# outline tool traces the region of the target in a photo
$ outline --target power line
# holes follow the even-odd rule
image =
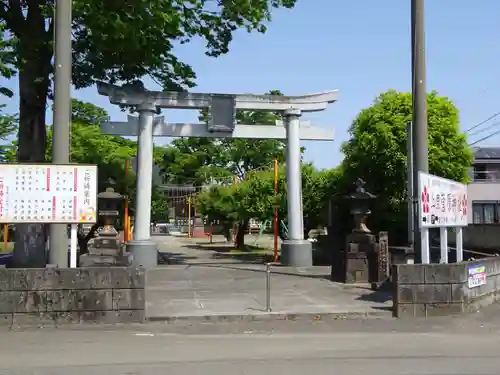
[[[500,122],[494,122],[494,123],[484,128],[480,129],[477,130],[469,134],[470,137],[484,132],[484,131],[492,129],[500,125]]]
[[[498,112],[492,115],[488,118],[473,126],[466,130],[465,129],[465,133],[467,133],[477,128],[487,122],[500,115],[500,112]]]
[[[498,134],[500,134],[500,130],[498,130],[494,132],[470,144],[469,145],[469,146],[473,146],[476,145],[476,144],[488,139]]]

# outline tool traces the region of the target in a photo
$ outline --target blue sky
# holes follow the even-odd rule
[[[359,111],[368,106],[379,93],[391,88],[408,91],[411,87],[410,56],[410,0],[298,0],[297,6],[291,10],[277,10],[266,34],[251,34],[241,31],[236,33],[229,54],[216,59],[205,57],[203,42],[197,41],[178,49],[179,57],[193,66],[198,76],[196,91],[260,93],[276,88],[289,95],[294,95],[336,89],[340,90],[340,99],[325,112],[304,116],[320,126],[334,128],[336,135],[335,142],[304,142],[307,160],[313,161],[318,168],[335,167],[341,160],[340,145],[348,138],[347,129]],[[451,98],[460,110],[462,129],[466,129],[499,111],[500,77],[500,21],[500,0],[427,0],[426,5],[426,22],[428,77],[428,91],[433,89]],[[107,98],[99,97],[95,87],[73,92],[74,97],[102,106],[109,112],[113,120],[123,120],[127,115],[108,103]],[[164,113],[171,122],[196,120],[197,112],[171,111]],[[8,105],[9,112],[17,112],[17,99]],[[489,138],[485,143],[499,144],[500,136]],[[471,142],[489,134],[493,129],[472,137]],[[156,144],[165,144],[169,139],[157,139]],[[7,86],[16,87],[18,82],[12,81]]]

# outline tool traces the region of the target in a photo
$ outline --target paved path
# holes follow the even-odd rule
[[[109,329],[50,329],[20,331],[0,331],[0,374],[17,375],[33,374],[42,375],[78,374],[113,375],[131,374],[136,375],[174,374],[183,375],[202,374],[206,375],[237,374],[256,375],[281,373],[292,375],[314,374],[318,375],[335,373],[349,375],[359,375],[368,373],[388,375],[498,375],[500,366],[499,308],[490,317],[494,322],[482,321],[484,315],[472,319],[472,327],[467,327],[467,319],[450,319],[446,321],[398,321],[391,329],[390,320],[372,320],[367,323],[372,326],[382,325],[381,329],[369,331],[358,321],[342,321],[322,323],[289,322],[278,331],[271,329],[260,332],[253,331],[254,323],[205,324],[192,327],[190,332],[183,333],[175,332],[177,325],[162,324],[133,328],[129,327]],[[211,333],[200,333],[200,327],[210,327]]]
[[[266,308],[266,274],[263,266],[211,265],[178,265],[157,269],[148,273],[146,296],[146,316],[152,319],[165,319],[175,317],[199,317],[241,315],[262,315]],[[278,268],[271,276],[271,307],[274,314],[389,314],[392,303],[389,295],[380,292],[374,293],[366,286],[347,286],[331,282],[321,275],[299,270]]]
[[[149,319],[196,318],[223,318],[249,315],[256,317],[266,315],[266,279],[265,266],[261,264],[251,264],[236,260],[214,258],[214,251],[209,249],[200,249],[195,245],[207,239],[192,239],[169,236],[155,236],[161,252],[168,251],[176,264],[166,265],[148,273],[146,296],[146,315]],[[390,315],[392,302],[388,293],[372,292],[368,286],[348,286],[328,281],[330,267],[314,267],[303,269],[280,267],[273,267],[271,278],[271,306],[273,314],[333,314]]]

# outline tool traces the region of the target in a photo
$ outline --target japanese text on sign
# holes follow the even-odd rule
[[[0,223],[95,223],[97,206],[97,167],[84,165],[38,165],[0,164]]]
[[[467,186],[457,182],[432,175],[423,172],[419,172],[419,221],[421,227],[460,227],[467,226],[467,207],[468,203],[467,196]]]

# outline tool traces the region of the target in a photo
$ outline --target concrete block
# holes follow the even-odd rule
[[[43,312],[36,313],[14,313],[12,317],[12,326],[24,327],[35,326],[54,327],[56,324],[55,316],[51,313]]]
[[[500,257],[490,257],[492,258],[487,258],[472,262],[470,263],[474,264],[478,264],[476,265],[483,264],[486,268],[486,272],[487,276],[491,276],[500,274]]]
[[[0,268],[0,291],[11,291],[13,287],[12,281],[13,279],[13,274],[12,270],[7,269],[3,268]]]
[[[47,292],[47,311],[60,312],[83,311],[90,311],[113,310],[112,290],[60,290],[58,291],[51,291]]]
[[[397,303],[394,307],[393,315],[398,318],[408,318],[421,317],[425,317],[425,304],[417,304],[411,303],[407,304]]]
[[[120,311],[105,311],[83,312],[80,313],[80,323],[95,323],[108,324],[131,323],[142,323],[145,319],[144,314],[144,310],[131,310],[129,311],[124,310]]]
[[[425,307],[426,313],[426,317],[441,316],[447,316],[456,315],[464,312],[464,305],[461,303],[432,303],[430,304],[426,304]]]
[[[138,268],[130,267],[118,267],[110,269],[112,276],[112,287],[115,289],[144,289],[145,285],[146,271],[142,269]]]
[[[424,284],[425,276],[424,269],[424,265],[416,264],[418,265],[410,264],[398,264],[393,266],[392,271],[392,275],[393,281],[396,285],[403,284]]]
[[[460,303],[465,302],[466,296],[465,298],[466,293],[465,289],[469,289],[468,288],[466,283],[461,283],[459,284],[450,284],[451,292],[451,298],[450,302],[453,303]]]
[[[19,291],[26,291],[45,290],[57,288],[59,283],[56,269],[13,269],[12,282],[12,290]]]
[[[73,311],[71,312],[52,312],[52,316],[54,317],[56,324],[57,325],[64,325],[75,324],[80,323],[80,312]]]
[[[0,293],[0,314],[12,313],[13,311],[13,292],[9,291],[3,291],[1,292]]]
[[[113,289],[113,310],[145,310],[145,289]]]
[[[467,272],[467,268],[465,264],[429,264],[427,265],[423,265],[426,284],[456,284],[466,282],[468,277]]]
[[[451,300],[451,284],[421,285],[414,284],[414,285],[407,284],[409,285],[397,285],[397,292],[396,301],[399,303],[449,303]]]
[[[12,300],[13,308],[12,312],[17,313],[41,313],[47,311],[47,292],[43,291],[24,291],[20,292],[12,292]]]
[[[90,288],[95,289],[113,289],[113,268],[109,267],[95,267],[88,269],[90,280]]]
[[[9,314],[0,314],[0,327],[5,326],[11,326],[13,321],[13,314],[11,313]]]
[[[495,285],[495,281],[488,278],[486,284],[477,287],[469,288],[466,284],[463,290],[464,294],[464,300],[466,303],[470,303],[479,298],[496,292]]]
[[[61,289],[66,289],[70,290],[77,289],[91,289],[91,279],[89,269],[78,268],[76,269],[55,269],[53,270],[55,274],[54,279],[57,279],[58,283],[57,288],[53,288],[54,290]]]

